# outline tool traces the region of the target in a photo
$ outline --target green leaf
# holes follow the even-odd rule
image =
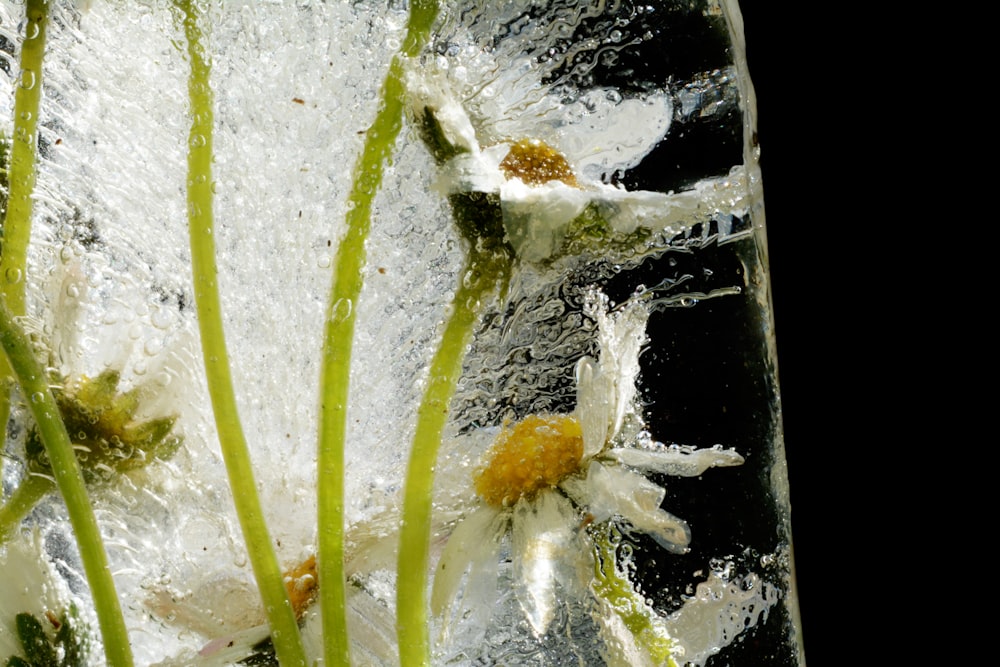
[[[435,110],[429,107],[424,107],[423,116],[418,121],[418,130],[421,138],[427,146],[438,165],[442,165],[458,155],[468,152],[465,148],[455,146],[449,141],[441,124],[435,116]]]
[[[70,607],[69,612],[63,615],[60,626],[55,636],[55,644],[63,650],[62,667],[86,667],[89,650],[88,633],[79,631],[83,625],[79,616],[79,612],[75,604]]]
[[[16,617],[16,623],[17,633],[28,661],[34,667],[59,667],[55,650],[41,623],[32,615],[28,613],[19,613]]]
[[[86,667],[89,650],[86,632],[80,632],[81,621],[76,606],[72,605],[68,612],[64,612],[57,621],[54,615],[48,617],[51,623],[57,629],[55,637],[51,639],[42,622],[29,613],[18,613],[15,620],[16,631],[25,657],[13,656],[6,662],[6,667]]]

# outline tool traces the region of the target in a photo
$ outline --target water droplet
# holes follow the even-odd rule
[[[198,134],[193,136],[190,140],[190,146],[193,148],[198,148],[206,146],[207,141],[204,135]]]
[[[45,396],[43,392],[36,392],[31,395],[31,399],[32,403],[38,404],[43,402],[45,400]]]
[[[321,255],[318,259],[317,265],[318,263],[319,268],[324,269],[329,268],[331,264],[331,257],[328,255]]]
[[[65,292],[67,296],[71,299],[78,299],[80,295],[80,288],[78,284],[74,283],[71,283],[66,286]]]
[[[6,270],[5,274],[5,278],[9,284],[16,284],[20,282],[22,278],[22,273],[20,269],[11,267]]]
[[[20,118],[25,121],[30,121],[33,117],[30,111],[23,111],[20,115]]]

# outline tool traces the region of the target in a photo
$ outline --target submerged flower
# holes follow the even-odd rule
[[[576,366],[577,405],[571,414],[533,415],[501,429],[473,475],[472,485],[479,502],[454,528],[438,564],[431,604],[436,615],[444,616],[456,602],[466,572],[465,604],[473,609],[487,605],[496,588],[497,568],[508,536],[517,599],[536,634],[545,634],[554,616],[558,599],[579,599],[598,592],[594,579],[597,554],[603,547],[586,527],[609,522],[647,534],[672,553],[685,553],[691,538],[687,524],[660,507],[666,492],[641,473],[698,476],[711,467],[740,465],[744,458],[731,449],[668,446],[652,443],[641,447],[625,424],[634,415],[639,352],[644,341],[647,309],[637,298],[609,315],[604,298],[591,298],[588,308],[598,323],[600,358],[583,357]]]
[[[88,316],[87,290],[88,282],[82,266],[76,261],[62,266],[53,286],[58,287],[48,314],[50,321],[42,324],[29,320],[28,324],[41,352],[45,354],[49,386],[85,480],[89,484],[115,481],[120,474],[143,469],[156,462],[170,459],[181,447],[183,438],[176,429],[178,415],[172,403],[177,393],[163,391],[172,378],[166,368],[151,373],[148,352],[128,365],[124,360],[131,346],[122,339],[131,334],[115,330]],[[0,540],[6,538],[45,496],[57,488],[48,454],[38,429],[31,425],[25,436],[23,475],[7,502],[0,506]],[[175,358],[173,353],[158,356]],[[136,332],[140,324],[133,323]]]
[[[484,192],[493,196],[489,202],[501,210],[505,239],[523,262],[543,263],[596,248],[642,254],[653,234],[676,234],[698,222],[706,221],[719,210],[729,211],[743,207],[739,173],[730,178],[702,181],[692,191],[677,193],[633,191],[611,184],[619,175],[639,164],[667,134],[674,113],[672,97],[666,89],[625,96],[613,88],[578,89],[555,76],[553,66],[543,66],[537,53],[518,51],[518,44],[500,40],[490,48],[475,47],[471,35],[451,45],[460,57],[441,56],[413,67],[408,80],[409,93],[423,138],[441,167],[440,181],[449,195]]]

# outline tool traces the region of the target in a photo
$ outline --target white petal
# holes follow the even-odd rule
[[[663,548],[675,553],[685,553],[690,542],[690,530],[685,522],[660,508],[666,492],[662,488],[639,475],[626,470],[610,467],[595,461],[589,466],[587,482],[591,487],[594,499],[591,508],[591,512],[600,507],[606,512],[623,517],[637,530],[653,537]]]
[[[617,448],[607,451],[604,455],[625,465],[647,471],[682,477],[694,477],[703,474],[708,468],[738,466],[744,462],[744,458],[733,449],[724,450],[720,447],[696,449],[673,446],[668,448],[661,445],[656,449]]]
[[[579,595],[583,587],[580,579],[581,568],[586,569],[587,559],[591,558],[589,549],[580,543],[576,528],[578,517],[571,503],[557,491],[543,491],[532,501],[520,500],[515,507],[512,524],[512,546],[516,596],[535,633],[540,636],[545,633],[554,616],[557,600],[561,595],[567,600]]]
[[[506,528],[506,518],[502,513],[487,506],[482,506],[457,524],[449,538],[438,564],[434,578],[431,599],[431,608],[434,615],[443,616],[454,603],[463,575],[471,568],[474,575],[480,575],[490,570],[487,564],[492,563],[493,578],[495,582],[500,548],[500,539]]]
[[[652,95],[643,98],[613,99],[614,92],[606,89],[593,89],[582,95],[576,104],[563,110],[564,121],[558,146],[584,176],[591,180],[602,181],[605,175],[635,167],[659,143],[669,128],[672,116],[672,101],[668,94]]]
[[[692,221],[703,220],[706,211],[716,211],[722,214],[743,215],[751,204],[750,200],[756,192],[744,166],[733,167],[728,176],[711,179],[703,179],[690,190],[670,194],[645,191],[628,191],[610,186],[596,188],[592,198],[600,215],[618,232],[627,234],[643,227],[667,234],[678,233],[690,228]]]
[[[552,256],[562,245],[569,223],[583,212],[591,197],[586,192],[558,181],[532,186],[525,184],[518,177],[505,182],[500,189],[501,205],[505,232],[519,258],[528,262],[539,262]]]
[[[496,157],[496,148],[492,147],[481,152],[476,151],[459,155],[443,165],[438,174],[437,188],[445,194],[472,192],[498,193],[506,178],[499,168],[499,163],[506,154],[506,146],[499,146],[505,151]]]
[[[613,406],[609,399],[613,386],[608,376],[602,373],[599,365],[594,359],[585,356],[579,360],[576,366],[577,400],[575,414],[581,425],[584,443],[583,459],[595,456],[603,450],[609,437]]]
[[[453,145],[474,152],[479,150],[475,131],[466,111],[458,101],[444,73],[434,66],[418,65],[415,61],[411,61],[406,76],[408,97],[414,108],[414,114],[422,119],[425,107],[431,109],[447,140]]]
[[[584,378],[578,373],[578,410],[600,408],[602,417],[606,419],[605,442],[610,441],[619,432],[636,396],[635,382],[639,372],[639,354],[645,339],[645,328],[648,317],[648,311],[644,302],[634,299],[627,302],[622,309],[614,313],[608,314],[607,297],[599,292],[592,292],[585,306],[585,312],[597,321],[600,358],[596,368],[589,373],[593,379],[584,384]]]
[[[713,571],[706,581],[697,585],[694,596],[687,598],[683,606],[669,617],[666,622],[667,629],[671,637],[675,637],[681,646],[684,664],[704,664],[709,657],[716,654],[762,620],[767,618],[769,611],[780,599],[779,591],[774,585],[761,581],[759,575],[751,573],[737,581],[728,581]]]

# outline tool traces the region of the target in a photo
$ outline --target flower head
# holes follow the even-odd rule
[[[636,298],[609,314],[605,297],[594,294],[587,309],[598,322],[599,358],[583,357],[576,365],[577,405],[571,414],[531,415],[514,424],[503,425],[473,475],[472,486],[479,501],[456,526],[439,561],[432,598],[434,612],[443,616],[455,602],[463,577],[494,577],[504,542],[509,536],[516,595],[535,633],[545,634],[556,610],[557,592],[581,597],[598,590],[593,581],[598,541],[582,528],[590,524],[619,524],[651,536],[662,548],[674,553],[686,552],[691,536],[687,523],[661,508],[665,490],[642,475],[643,471],[680,476],[698,476],[711,467],[740,465],[744,460],[736,451],[719,448],[698,449],[649,443],[642,447],[625,423],[635,418],[636,381],[648,312],[643,302]],[[477,585],[465,589],[485,593],[490,587]]]
[[[440,187],[451,196],[463,193],[491,194],[488,204],[499,207],[505,238],[521,261],[543,264],[595,250],[641,257],[653,247],[653,235],[672,236],[721,211],[735,211],[744,206],[742,174],[703,181],[687,192],[630,191],[613,183],[621,174],[637,166],[667,135],[674,113],[673,97],[665,88],[626,94],[610,87],[579,88],[557,73],[558,64],[546,59],[540,45],[553,35],[527,28],[517,36],[477,44],[475,29],[459,28],[435,56],[413,64],[408,81],[409,96],[423,137],[440,167]],[[494,218],[496,213],[483,211],[483,218]]]

